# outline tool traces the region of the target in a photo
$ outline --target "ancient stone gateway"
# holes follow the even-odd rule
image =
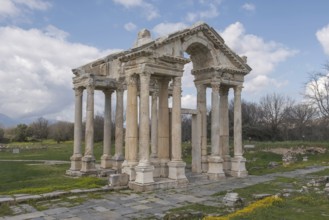
[[[74,149],[68,174],[93,174],[97,171],[93,152],[94,144],[93,136],[94,132],[94,90],[100,90],[104,92],[105,98],[104,123],[104,137],[103,154],[101,158],[101,169],[112,169],[129,175],[129,186],[135,189],[143,190],[184,185],[188,183],[185,173],[185,163],[182,159],[181,136],[181,94],[183,69],[185,64],[192,61],[194,80],[197,91],[197,108],[194,112],[193,158],[193,172],[205,173],[212,179],[224,178],[228,175],[239,177],[247,176],[242,146],[241,117],[241,92],[245,75],[252,70],[246,63],[246,57],[240,57],[231,50],[215,30],[204,23],[199,23],[191,27],[152,41],[149,30],[144,29],[139,32],[137,41],[132,49],[113,54],[80,67],[73,70],[74,76],[73,81],[75,93],[75,118]],[[230,157],[229,146],[228,95],[230,89],[234,89],[234,156]],[[206,100],[206,88],[211,88],[211,154],[207,155]],[[82,98],[83,90],[87,90],[85,149],[83,155],[81,146],[82,128]],[[115,120],[115,154],[111,155],[111,120]],[[116,104],[115,119],[111,119],[111,98],[114,91],[116,95]],[[123,99],[125,90],[127,99],[126,105],[125,140],[124,139],[124,123],[123,119],[124,103]],[[168,97],[172,95],[172,108],[168,109]],[[190,59],[184,57],[184,51],[190,55]]]

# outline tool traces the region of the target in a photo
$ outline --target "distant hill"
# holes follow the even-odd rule
[[[0,114],[0,126],[9,127],[17,125],[19,123],[16,120],[9,117],[1,113]]]

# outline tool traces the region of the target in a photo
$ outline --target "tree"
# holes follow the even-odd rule
[[[306,126],[311,126],[312,121],[315,117],[317,114],[316,108],[310,105],[304,103],[300,103],[295,105],[294,105],[287,109],[287,121],[292,125],[290,126],[294,128],[294,139],[303,139],[305,138]]]
[[[103,141],[104,131],[104,117],[101,115],[97,114],[94,119],[94,141],[96,142]],[[114,130],[112,130],[112,133],[114,133]]]
[[[192,117],[189,115],[184,115],[186,114],[182,115],[182,140],[183,142],[190,141],[191,141],[191,135],[192,129],[191,131],[192,121]]]
[[[312,105],[316,106],[317,109],[322,116],[328,119],[329,117],[329,65],[329,61],[325,64],[324,68],[326,72],[327,73],[319,72],[314,72],[309,74],[309,79],[307,83],[306,84],[306,88],[305,97],[310,103]]]
[[[15,135],[14,140],[19,142],[23,142],[27,140],[27,138],[29,135],[28,126],[25,124],[18,124],[14,131],[15,133]]]
[[[260,106],[262,113],[262,122],[266,128],[270,131],[272,140],[277,140],[282,138],[281,134],[280,133],[280,126],[282,126],[285,119],[286,113],[289,108],[293,105],[293,101],[288,97],[274,93],[273,94],[269,94],[261,98],[260,102]]]
[[[5,133],[3,128],[0,127],[0,142],[3,142],[4,140],[4,133]]]
[[[63,141],[71,140],[73,139],[74,129],[74,124],[69,122],[59,121],[60,122],[56,122],[56,123],[49,126],[49,134],[50,138],[54,139],[57,143],[59,143]]]
[[[30,125],[30,128],[32,136],[34,139],[41,140],[46,139],[48,136],[48,131],[49,121],[41,117],[34,122]]]

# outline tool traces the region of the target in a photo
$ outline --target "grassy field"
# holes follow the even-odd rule
[[[9,144],[9,149],[0,152],[0,190],[0,195],[6,195],[24,193],[32,194],[43,193],[58,190],[68,190],[78,188],[91,188],[104,186],[108,180],[91,177],[75,178],[65,176],[65,171],[69,168],[70,164],[52,165],[44,164],[37,160],[57,160],[69,161],[70,156],[72,155],[73,143],[69,142],[58,144],[52,141],[44,141],[41,143],[13,143]],[[246,151],[244,155],[248,159],[246,164],[249,174],[254,175],[261,175],[269,173],[288,171],[309,166],[329,164],[329,143],[323,142],[253,142],[248,144],[255,144],[255,149]],[[293,193],[290,197],[284,199],[279,203],[275,203],[269,208],[258,209],[243,217],[243,219],[296,219],[300,220],[307,219],[329,219],[329,203],[328,196],[312,191],[306,194]],[[294,189],[300,189],[304,183],[302,179],[294,178],[279,178],[274,181],[263,183],[237,190],[240,196],[244,198],[245,205],[252,204],[254,201],[251,195],[254,193],[266,193],[275,194],[288,185]],[[298,161],[285,167],[282,163],[282,155],[267,150],[271,149],[284,148],[294,149],[307,147],[320,147],[328,150],[324,153],[307,153],[304,155],[297,155]],[[228,210],[222,207],[216,207],[206,206],[202,204],[192,204],[178,209],[170,210],[174,213],[186,210],[195,211],[202,211],[204,214],[217,212],[223,215],[228,214],[234,210]],[[191,163],[191,143],[182,143],[183,158],[187,165]],[[102,143],[95,143],[94,151],[96,160],[99,160],[102,153]],[[4,205],[0,207],[0,216],[9,214],[10,209]],[[329,175],[329,170],[326,170],[313,176],[320,176]],[[268,168],[269,162],[277,162],[278,166],[274,168]],[[1,160],[36,160],[31,162],[5,161]],[[20,154],[13,154],[12,149],[20,147]],[[302,161],[302,156],[308,156],[308,162]],[[223,192],[213,195],[219,197],[223,196]],[[238,217],[231,219],[242,219]]]
[[[0,160],[37,160],[34,162],[2,161],[0,161],[0,195],[4,195],[22,193],[35,194],[49,192],[56,190],[68,190],[78,188],[91,188],[100,187],[106,185],[108,181],[93,177],[74,178],[65,176],[65,171],[70,168],[70,164],[53,165],[49,165],[36,161],[39,160],[56,160],[69,161],[72,154],[73,144],[72,142],[66,142],[59,144],[52,141],[44,141],[41,143],[13,143],[9,144],[10,150],[0,152]],[[94,150],[96,159],[99,160],[102,152],[102,143],[96,143]],[[13,154],[11,149],[17,148],[18,146],[20,149],[20,154]]]

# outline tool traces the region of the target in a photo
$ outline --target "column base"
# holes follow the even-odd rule
[[[101,166],[99,166],[103,169],[107,169],[112,167],[112,162],[111,164],[112,160],[111,162],[111,156],[106,154],[103,154],[101,157]]]
[[[188,181],[186,177],[185,172],[186,163],[182,161],[172,161],[168,162],[169,173],[168,176],[169,179],[180,180],[184,180]]]
[[[147,184],[152,183],[154,182],[153,175],[154,167],[152,165],[140,164],[135,167],[136,175],[135,183],[140,184]]]
[[[69,170],[74,171],[79,171],[81,170],[82,162],[81,164],[82,156],[81,154],[73,154],[70,158],[71,162],[71,166]]]
[[[235,177],[244,177],[248,176],[248,173],[245,166],[246,160],[244,157],[240,156],[232,158],[231,159],[231,175]]]
[[[97,170],[95,166],[95,158],[93,156],[89,155],[82,157],[82,164],[81,169],[80,171],[85,174],[97,174]]]
[[[207,173],[208,169],[208,156],[202,156],[201,159],[201,168],[203,173]]]
[[[223,163],[223,170],[226,175],[229,176],[231,175],[231,157],[229,155],[225,155],[223,159],[224,160]]]
[[[151,165],[154,167],[153,176],[154,177],[160,177],[161,175],[160,170],[161,166],[160,162],[158,158],[150,158]]]
[[[170,162],[170,160],[168,159],[160,159],[160,177],[164,177],[167,178],[168,176],[169,171],[168,168],[168,162]]]
[[[122,168],[121,172],[129,175],[129,179],[130,181],[134,181],[136,178],[136,174],[135,167],[136,167],[138,163],[136,162],[129,162],[126,160],[124,160],[122,164]]]
[[[119,155],[118,157],[118,155],[114,155],[111,160],[112,165],[112,169],[117,170],[118,173],[121,173],[122,171],[122,165],[124,161],[124,157]]]
[[[209,168],[207,174],[209,179],[213,180],[217,180],[220,179],[225,178],[225,174],[223,170],[223,159],[219,156],[210,156],[208,159],[208,164]]]

